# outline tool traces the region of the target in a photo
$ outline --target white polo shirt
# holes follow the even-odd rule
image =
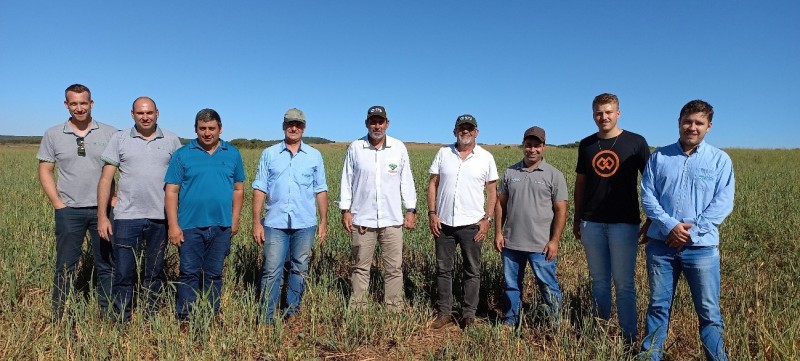
[[[417,197],[407,150],[402,142],[386,135],[382,149],[378,149],[369,144],[368,135],[351,143],[346,153],[342,172],[339,209],[349,209],[353,217],[353,224],[373,228],[381,228],[389,226],[398,226],[403,224],[403,210],[401,206],[401,197],[404,208],[416,208]]]
[[[490,153],[477,144],[471,153],[463,161],[454,144],[450,145],[439,149],[429,170],[429,174],[436,174],[440,177],[436,193],[436,212],[441,222],[446,225],[456,227],[477,223],[486,213],[484,209],[485,197],[484,192],[486,183],[499,179],[495,160]]]

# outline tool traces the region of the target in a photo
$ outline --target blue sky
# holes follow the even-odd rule
[[[651,145],[664,145],[677,140],[677,117],[681,106],[691,99],[702,98],[715,106],[714,125],[706,140],[722,147],[800,147],[800,112],[794,109],[800,98],[800,1],[624,1],[620,2],[574,1],[214,1],[65,2],[4,0],[0,6],[0,99],[1,134],[36,135],[69,116],[63,105],[63,89],[71,83],[82,83],[93,89],[94,118],[122,128],[131,126],[130,105],[136,96],[147,95],[156,99],[161,115],[158,124],[185,137],[193,137],[193,117],[200,108],[216,108],[223,118],[223,138],[281,139],[282,114],[291,106],[305,110],[308,120],[307,134],[345,142],[365,135],[363,120],[369,105],[385,105],[391,121],[388,133],[405,141],[442,143],[453,141],[452,128],[457,115],[471,113],[478,119],[481,143],[519,143],[522,131],[535,124],[547,129],[549,144],[568,144],[596,131],[591,115],[591,100],[597,94],[609,91],[621,97],[621,127],[644,135]]]

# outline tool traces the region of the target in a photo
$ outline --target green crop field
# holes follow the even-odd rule
[[[330,200],[329,238],[323,245],[314,245],[308,288],[299,317],[275,326],[258,325],[257,285],[259,281],[261,251],[251,239],[250,193],[247,189],[240,231],[226,261],[221,320],[199,319],[183,332],[174,316],[174,285],[177,263],[176,250],[171,245],[168,258],[170,282],[160,314],[148,319],[136,308],[132,323],[124,326],[100,319],[92,287],[90,252],[82,260],[81,287],[68,304],[75,317],[68,321],[51,322],[50,301],[54,260],[53,211],[41,190],[37,179],[36,146],[0,146],[0,188],[5,201],[0,202],[0,360],[33,359],[83,360],[90,359],[136,360],[166,359],[203,360],[237,359],[436,360],[614,360],[627,358],[617,325],[592,319],[590,308],[588,274],[582,248],[567,229],[562,239],[557,273],[566,298],[562,325],[555,327],[537,321],[538,292],[528,274],[524,299],[530,304],[523,328],[514,330],[496,325],[502,292],[502,270],[499,257],[489,243],[484,245],[481,304],[479,325],[463,331],[455,327],[435,331],[428,328],[435,300],[435,263],[433,242],[427,227],[426,189],[428,168],[437,148],[423,145],[409,147],[419,199],[417,228],[406,233],[404,253],[405,288],[409,306],[403,313],[388,313],[376,302],[367,312],[350,312],[345,305],[349,292],[350,240],[341,227],[337,203],[344,144],[320,145],[325,158]],[[800,168],[800,150],[757,150],[731,149],[737,182],[735,208],[721,228],[722,280],[722,310],[726,324],[725,340],[732,360],[788,360],[800,358]],[[682,280],[676,296],[667,352],[668,360],[695,360],[703,358],[697,331],[697,322],[688,289]],[[576,150],[549,148],[545,159],[563,171],[572,188]],[[642,248],[637,267],[638,308],[641,331],[649,293]],[[517,161],[522,154],[517,147],[489,147],[501,169]],[[253,179],[259,150],[243,150],[247,175],[246,190]],[[371,289],[375,300],[382,299],[382,280],[378,271],[373,273]]]

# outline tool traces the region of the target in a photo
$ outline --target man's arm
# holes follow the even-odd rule
[[[412,172],[410,161],[407,150],[403,150],[402,155],[400,174],[401,177],[400,190],[402,202],[406,209],[412,208],[416,209],[417,205],[417,195]],[[404,227],[407,229],[413,229],[416,224],[416,213],[405,212],[404,217]]]
[[[441,224],[437,212],[436,204],[436,200],[437,188],[439,184],[439,174],[430,174],[427,192],[427,201],[429,212],[429,227],[434,237],[439,237],[441,234]]]
[[[265,203],[266,199],[266,193],[258,189],[253,188],[252,199],[252,227],[253,239],[258,245],[262,245],[265,238],[264,231],[264,227],[261,222],[261,213]]]
[[[44,192],[54,209],[61,209],[67,207],[60,198],[58,193],[54,176],[55,163],[40,161],[38,168],[38,174],[40,183]]]
[[[180,185],[167,183],[165,186],[165,208],[168,224],[168,238],[171,243],[179,247],[181,246],[184,240],[182,230],[178,222],[178,197],[180,189]]]
[[[241,211],[243,205],[244,193],[244,187],[243,182],[235,182],[234,185],[233,196],[232,211],[232,220],[231,237],[237,234],[239,230]]]
[[[580,226],[580,222],[583,211],[582,212],[583,204],[583,199],[585,190],[586,182],[586,177],[584,174],[576,173],[576,178],[574,186],[573,199],[573,207],[574,213],[572,231],[574,236],[577,240],[581,240]]]
[[[494,215],[495,219],[495,247],[498,252],[501,252],[504,247],[504,240],[503,229],[506,218],[506,213],[508,198],[508,196],[504,194],[499,194],[497,198],[497,202],[495,207],[495,211]]]
[[[689,231],[693,238],[699,238],[699,236],[708,232],[713,228],[717,228],[732,211],[734,206],[735,181],[731,158],[727,158],[723,163],[720,173],[720,177],[717,181],[714,194],[711,201],[696,218],[695,224]]]
[[[669,215],[662,207],[659,200],[661,195],[655,184],[657,160],[657,155],[653,155],[648,161],[641,179],[641,189],[642,207],[647,217],[667,234],[666,244],[671,247],[680,248],[690,240],[689,230],[691,225],[683,223]]]
[[[568,204],[566,200],[561,201],[553,201],[553,209],[554,213],[551,225],[551,236],[543,251],[547,260],[551,261],[557,257],[559,242],[563,233],[566,224]]]
[[[319,214],[318,237],[320,246],[324,243],[327,235],[328,209],[328,200],[327,191],[323,191],[316,194],[316,201]]]
[[[487,204],[485,212],[485,217],[478,222],[479,230],[475,236],[475,241],[478,242],[483,240],[488,232],[489,231],[490,223],[489,219],[493,218],[495,207],[497,200],[497,196],[496,181],[494,180],[485,183],[485,187],[487,198]]]
[[[339,207],[342,211],[341,218],[341,222],[343,227],[348,233],[352,233],[352,215],[350,212],[352,197],[353,166],[352,157],[354,156],[351,152],[352,144],[346,151],[342,172],[340,186],[340,196]]]
[[[98,204],[97,211],[97,226],[99,235],[102,239],[109,240],[111,235],[113,234],[112,226],[108,216],[108,207],[111,196],[111,190],[114,177],[117,170],[117,167],[111,164],[105,164],[102,170],[101,176],[97,188],[97,200]]]

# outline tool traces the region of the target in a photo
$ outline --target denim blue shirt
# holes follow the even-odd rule
[[[645,213],[653,222],[648,231],[648,237],[665,241],[669,233],[678,223],[692,224],[689,230],[691,240],[686,246],[711,246],[719,244],[719,236],[718,227],[733,209],[735,181],[731,159],[725,152],[704,142],[698,145],[695,152],[688,156],[683,151],[680,144],[676,143],[659,149],[649,158],[642,179],[642,204]]]
[[[251,186],[266,193],[267,197],[265,204],[266,213],[262,223],[266,227],[285,229],[300,229],[317,225],[316,200],[316,193],[328,191],[323,160],[320,152],[302,142],[297,153],[293,155],[286,147],[285,142],[281,142],[265,149],[261,154],[255,179]]]
[[[216,226],[230,227],[232,224],[234,183],[244,182],[245,176],[244,167],[240,153],[237,148],[222,139],[213,154],[208,154],[198,143],[196,139],[177,150],[172,156],[164,178],[165,183],[179,185],[178,224],[183,229]]]

